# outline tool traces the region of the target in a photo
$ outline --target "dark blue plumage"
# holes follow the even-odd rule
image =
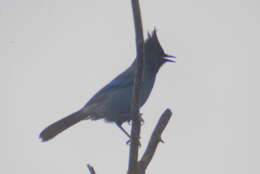
[[[120,129],[124,131],[128,135],[126,131],[121,127],[122,123],[126,122],[131,120],[131,116],[130,112],[131,108],[132,93],[135,74],[136,63],[137,61],[135,60],[130,67],[120,74],[109,83],[100,90],[89,100],[85,106],[78,111],[52,124],[45,129],[41,132],[40,137],[44,142],[54,137],[61,132],[82,120],[89,119],[96,120],[100,119],[104,119],[109,122],[115,122]],[[149,96],[153,87],[155,81],[156,75],[162,65],[167,61],[174,62],[173,60],[165,59],[168,57],[175,57],[165,54],[161,46],[157,37],[156,31],[154,30],[151,35],[149,34],[144,46],[146,55],[144,69],[144,74],[141,92],[140,101],[140,108],[145,103]]]

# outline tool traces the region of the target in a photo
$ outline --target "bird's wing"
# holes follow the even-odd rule
[[[94,103],[98,102],[102,100],[112,93],[116,90],[119,90],[130,86],[133,85],[134,74],[131,70],[130,68],[120,74],[114,79],[100,90],[90,99],[86,105],[90,105]]]

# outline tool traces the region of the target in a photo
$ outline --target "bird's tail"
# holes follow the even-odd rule
[[[77,111],[66,117],[62,119],[57,121],[54,123],[50,125],[41,132],[39,137],[43,140],[41,141],[47,141],[53,138],[60,133],[70,127],[82,120],[86,119],[87,115],[81,111]]]

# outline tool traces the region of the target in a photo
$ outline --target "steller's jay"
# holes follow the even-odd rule
[[[131,107],[133,86],[135,75],[135,70],[137,65],[137,61],[135,60],[130,67],[120,74],[114,79],[99,91],[88,101],[86,105],[79,110],[66,117],[61,119],[47,127],[40,133],[40,137],[43,141],[47,141],[51,139],[66,129],[83,120],[89,119],[93,120],[104,119],[108,122],[115,122],[118,127],[128,136],[130,135],[123,129],[122,124],[127,121],[131,121]],[[176,58],[165,53],[161,46],[157,37],[156,30],[151,33],[153,34],[148,33],[148,37],[144,44],[145,53],[144,72],[143,77],[142,88],[140,92],[140,108],[145,103],[150,94],[153,87],[155,81],[156,75],[162,65],[166,62],[176,62],[165,58]]]

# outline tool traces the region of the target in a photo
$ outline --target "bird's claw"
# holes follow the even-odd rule
[[[132,143],[134,141],[133,138],[129,137],[131,138],[127,141],[126,142],[127,145],[131,145],[129,144]],[[137,140],[139,148],[140,146],[141,148],[141,144],[139,140],[140,140],[140,136]]]

